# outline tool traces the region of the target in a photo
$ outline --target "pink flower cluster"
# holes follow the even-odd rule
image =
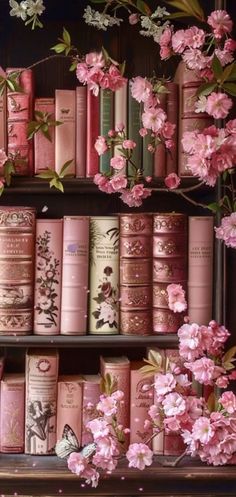
[[[201,132],[198,130],[184,133],[182,141],[183,149],[188,156],[186,167],[190,169],[195,177],[196,176],[210,186],[214,186],[219,175],[225,171],[234,167],[236,159],[236,119],[227,122],[224,128],[217,128],[213,125],[205,129]]]
[[[77,64],[76,75],[79,81],[84,84],[88,84],[88,89],[90,90],[97,96],[99,92],[99,88],[106,89],[110,89],[113,91],[115,91],[123,86],[126,82],[126,78],[123,77],[118,66],[114,61],[109,58],[105,59],[103,52],[91,52],[85,56],[85,59]]]
[[[216,238],[223,240],[225,244],[227,247],[236,248],[236,212],[232,212],[231,215],[223,217],[221,223],[221,225],[217,228],[215,228]]]
[[[187,303],[185,297],[185,292],[181,285],[179,284],[169,284],[167,287],[168,301],[168,305],[170,310],[174,312],[180,312],[180,313],[186,310],[187,308]]]

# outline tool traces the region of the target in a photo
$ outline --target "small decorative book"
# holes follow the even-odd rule
[[[44,136],[44,134],[40,131],[34,134],[34,167],[35,175],[48,168],[55,169],[55,127],[49,127],[49,132],[50,140]],[[49,113],[50,116],[50,120],[55,120],[55,98],[36,98],[35,101],[35,111],[43,113]]]
[[[75,175],[75,161],[76,147],[75,143],[76,135],[75,121],[76,109],[76,97],[75,90],[60,90],[56,89],[55,94],[55,114],[56,120],[61,122],[61,124],[55,128],[55,170],[59,173],[63,165],[68,161],[72,161],[66,171],[67,174]]]
[[[36,226],[36,249],[35,272],[35,288],[34,311],[34,334],[45,335],[54,335],[59,334],[60,328],[60,314],[61,292],[61,278],[62,256],[62,243],[63,221],[60,219],[37,219]]]
[[[33,292],[34,270],[35,219],[35,209],[30,207],[15,207],[1,206],[0,209],[0,333],[8,335],[24,335],[32,333],[33,323]]]
[[[1,396],[0,419],[0,429],[1,433],[0,446],[0,452],[5,453],[19,453],[24,452],[24,439],[25,417],[25,378],[24,374],[19,374],[15,373],[13,374],[5,374],[1,382]]]
[[[50,454],[54,453],[54,449],[56,442],[56,414],[57,392],[58,368],[59,357],[56,349],[29,349],[26,355],[26,415],[25,438],[25,454]]]
[[[86,177],[86,153],[87,131],[87,86],[77,86],[76,89],[76,177]]]
[[[71,427],[75,434],[77,438],[79,445],[81,445],[81,435],[82,413],[82,377],[77,375],[65,375],[63,376],[59,376],[58,380],[57,391],[57,422],[56,439],[59,440],[62,438],[64,427],[67,423]]]

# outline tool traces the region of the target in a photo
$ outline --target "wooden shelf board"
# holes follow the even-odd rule
[[[156,346],[171,347],[177,345],[178,339],[176,334],[159,334],[161,335],[138,336],[110,335],[95,335],[73,336],[66,335],[50,336],[29,335],[25,336],[10,336],[4,335],[0,336],[0,346],[17,347],[39,347],[75,347],[73,346],[89,348],[101,346],[104,347],[139,347]]]

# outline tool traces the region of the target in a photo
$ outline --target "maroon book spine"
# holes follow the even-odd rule
[[[86,153],[87,131],[87,86],[80,86],[76,88],[76,177],[86,177]]]
[[[175,313],[169,309],[168,302],[168,297],[167,286],[171,283],[181,284],[185,291],[187,286],[187,218],[184,214],[174,213],[154,214],[153,243],[153,327],[154,333],[176,333],[183,321],[183,317],[182,313]],[[168,269],[173,263],[173,259],[175,269],[177,263],[177,268],[174,272]]]
[[[178,84],[173,82],[168,82],[166,86],[169,92],[167,95],[167,102],[166,106],[167,118],[168,121],[175,125],[175,131],[172,139],[174,143],[170,151],[166,151],[166,175],[173,172],[177,173],[177,168],[178,152],[177,148],[178,142],[178,111],[179,107],[178,102],[179,98],[178,97]]]
[[[122,214],[120,217],[120,330],[121,334],[130,335],[148,335],[152,333],[152,325],[151,312],[152,306],[151,283],[152,247],[152,214]]]
[[[49,132],[51,141],[45,137],[41,131],[37,132],[34,136],[34,169],[36,174],[48,168],[55,169],[55,127],[49,127]],[[36,98],[35,101],[35,111],[38,111],[42,113],[46,112],[50,114],[50,119],[55,120],[55,98]]]
[[[166,149],[165,147],[162,143],[158,145],[154,154],[154,177],[158,178],[159,177],[164,177],[166,174]],[[160,101],[160,106],[166,113],[167,109],[167,93],[163,93],[158,96],[158,97]]]
[[[35,220],[35,209],[26,207],[0,207],[0,334],[15,335],[23,335],[32,333],[33,303],[34,260]]]
[[[27,130],[29,121],[31,121],[33,116],[33,94],[34,90],[33,73],[31,69],[8,68],[6,71],[8,77],[11,73],[19,71],[19,76],[18,81],[23,91],[22,93],[18,92],[7,91],[7,128],[8,150],[8,155],[14,162],[16,174],[22,176],[28,176],[33,175],[33,141],[27,139]]]
[[[99,172],[99,157],[95,149],[94,145],[97,138],[99,134],[99,97],[95,96],[91,91],[87,91],[87,139],[86,148],[87,152],[86,163],[86,177],[92,177]]]

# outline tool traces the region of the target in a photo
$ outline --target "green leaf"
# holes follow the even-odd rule
[[[64,177],[64,174],[66,170],[70,165],[73,161],[73,159],[68,161],[61,167],[59,174],[59,177],[62,178]]]
[[[236,79],[236,64],[235,62],[230,65],[233,66],[229,76],[227,77],[227,81],[235,81]]]
[[[235,80],[236,78],[236,65],[234,61],[233,63],[229,65],[224,69],[221,79],[221,84],[222,84],[226,81],[227,81],[231,74],[235,72]]]
[[[48,139],[51,143],[52,141],[52,140],[51,136],[49,132],[48,125],[45,126],[47,127],[41,127],[42,134],[44,135],[46,139]]]
[[[196,93],[199,96],[206,96],[208,95],[217,88],[217,84],[215,82],[213,83],[205,83],[201,84]]]
[[[150,16],[151,15],[151,11],[148,5],[142,0],[137,0],[136,5],[138,10],[142,13],[147,16]]]
[[[12,81],[8,79],[6,81],[7,86],[11,91],[15,91],[15,87]]]
[[[6,181],[7,186],[10,186],[11,180],[11,175],[15,173],[15,169],[13,161],[9,160],[8,159],[4,165],[4,177]]]
[[[221,64],[219,60],[215,54],[212,61],[212,69],[214,73],[216,79],[220,81],[223,73],[223,69]]]
[[[236,96],[236,84],[234,83],[229,83],[225,82],[222,86],[222,87],[226,92],[232,96]]]
[[[210,412],[213,412],[215,409],[216,401],[215,394],[212,392],[209,396],[207,402],[207,406]]]
[[[54,187],[59,190],[59,191],[64,192],[64,188],[62,183],[58,178],[54,177],[50,182],[49,184],[50,188]]]
[[[60,43],[56,45],[55,44],[52,48],[51,46],[51,50],[53,50],[57,53],[60,54],[58,53],[63,53],[65,51],[66,47],[65,43]]]
[[[76,71],[77,65],[77,61],[76,61],[72,63],[69,69],[70,72],[74,71],[75,69]]]
[[[166,3],[192,16],[204,20],[204,14],[202,9],[198,1],[199,0],[167,0]]]
[[[179,11],[181,12],[171,13],[167,16],[163,16],[164,21],[165,20],[170,19],[176,19],[180,18],[191,17],[191,14],[183,12]]]
[[[227,362],[231,361],[236,354],[236,346],[231,347],[223,356],[222,359],[223,364],[225,362]]]
[[[109,54],[108,53],[106,49],[102,46],[102,53],[105,60],[106,61],[110,60]]]
[[[36,175],[36,177],[43,179],[50,179],[55,177],[55,171],[49,168],[48,169],[41,173]]]
[[[214,212],[218,212],[220,211],[220,207],[218,203],[214,202],[212,203],[207,205],[207,208],[212,211]]]
[[[71,38],[69,32],[65,29],[67,28],[63,27],[63,40],[65,41],[66,45],[70,45],[71,43]]]

